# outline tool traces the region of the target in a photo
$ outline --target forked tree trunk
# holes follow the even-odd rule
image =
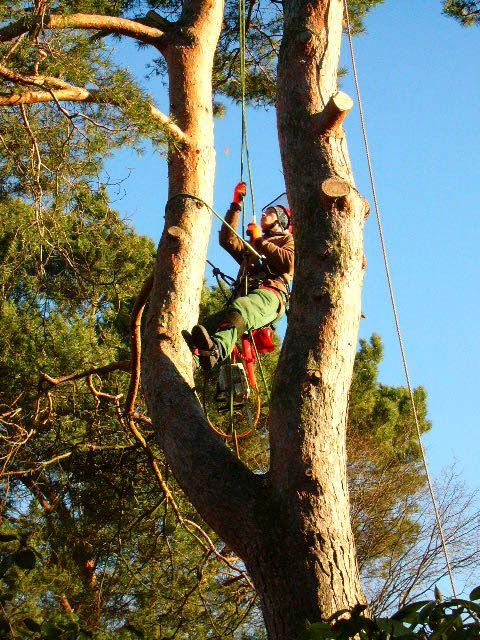
[[[193,387],[192,359],[181,333],[196,323],[212,216],[203,204],[178,194],[191,194],[211,205],[215,170],[212,107],[212,62],[222,23],[222,0],[185,0],[181,18],[175,24],[159,19],[136,21],[89,15],[50,16],[41,22],[45,28],[105,29],[157,46],[167,61],[170,87],[170,112],[178,135],[169,152],[169,204],[157,256],[152,293],[144,327],[143,386],[157,437],[175,477],[203,518],[243,558],[258,591],[270,640],[301,640],[307,620],[316,621],[363,601],[350,522],[346,474],[345,441],[347,402],[356,347],[362,277],[362,228],[367,206],[355,189],[341,122],[351,105],[346,95],[336,95],[336,78],[342,26],[342,0],[284,0],[285,28],[279,63],[278,92],[278,127],[287,190],[294,217],[296,252],[295,284],[286,336],[273,391],[270,419],[271,467],[265,476],[252,473],[208,427]],[[0,30],[0,40],[7,41],[31,29],[30,18],[22,19]],[[29,95],[31,103],[43,101],[44,92]],[[159,23],[161,31],[149,25]]]
[[[165,230],[159,245],[154,287],[145,327],[144,386],[160,442],[177,479],[203,517],[244,560],[258,592],[270,640],[300,640],[308,620],[316,621],[363,601],[350,522],[346,475],[345,434],[348,395],[356,348],[362,277],[362,229],[367,207],[355,189],[341,122],[352,103],[343,94],[336,96],[336,77],[342,26],[342,0],[317,0],[313,3],[285,0],[285,35],[280,55],[278,89],[278,124],[288,196],[295,216],[296,270],[289,324],[274,388],[270,419],[271,469],[265,477],[255,475],[236,459],[208,428],[193,393],[190,358],[180,332],[195,323],[211,218],[203,206],[181,197],[172,201],[167,211]],[[211,61],[221,18],[221,8],[209,5],[201,29],[197,21],[190,45],[170,46],[165,54],[169,65],[171,114],[192,142],[170,153],[169,196],[187,192],[211,202],[213,182],[213,143],[211,105]]]

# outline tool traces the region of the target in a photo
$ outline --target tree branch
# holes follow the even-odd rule
[[[130,335],[131,359],[131,377],[130,384],[125,405],[125,415],[129,418],[134,411],[136,399],[140,383],[141,357],[141,321],[144,309],[153,284],[153,274],[151,274],[144,283],[135,303],[131,314]]]
[[[353,107],[353,101],[346,93],[338,92],[331,97],[321,114],[321,133],[324,135],[334,135],[339,129],[343,121]]]
[[[71,89],[62,89],[54,91],[31,91],[19,94],[0,94],[0,106],[15,106],[29,104],[34,104],[52,102],[56,100],[60,101],[77,102],[101,102],[95,99],[94,92],[90,92],[84,89],[71,87]]]
[[[131,366],[130,360],[124,360],[99,367],[95,367],[81,372],[77,372],[58,378],[54,378],[40,371],[41,380],[40,378],[40,384],[46,382],[53,386],[69,381],[85,378],[94,374],[102,374],[120,370],[129,371]]]
[[[111,100],[105,92],[94,90],[88,90],[81,87],[77,87],[57,78],[48,76],[23,76],[0,64],[0,76],[19,84],[38,87],[43,90],[6,94],[0,92],[0,106],[15,106],[27,104],[35,104],[53,102],[80,102],[100,104],[109,104],[113,106],[120,106],[115,100]],[[154,105],[150,104],[148,108],[151,116],[160,126],[164,127],[175,141],[179,143],[185,143],[188,139],[183,130]]]
[[[37,25],[49,30],[56,29],[78,29],[103,31],[112,34],[128,36],[141,42],[161,48],[164,32],[157,28],[146,25],[142,19],[132,20],[118,17],[78,13],[69,15],[46,15],[43,20],[39,17],[27,16],[0,29],[0,41],[4,42],[9,41],[27,32]]]
[[[41,87],[52,89],[69,89],[67,90],[75,89],[82,90],[58,78],[48,76],[38,75],[24,76],[15,72],[4,65],[0,64],[0,75],[10,81],[23,85]]]

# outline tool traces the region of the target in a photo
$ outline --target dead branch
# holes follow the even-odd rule
[[[74,446],[71,450],[58,455],[48,460],[34,463],[35,465],[28,469],[21,469],[13,471],[4,471],[0,473],[0,477],[17,476],[32,476],[45,468],[62,460],[71,457],[75,452],[90,451],[122,451],[131,450],[136,448],[136,444],[130,442],[129,444],[119,445],[99,445],[92,443],[86,443]],[[39,493],[34,490],[33,486],[28,486],[32,493],[40,502],[43,508],[47,511],[51,511],[54,507],[50,506],[46,500]]]
[[[68,600],[64,593],[59,598],[60,603],[65,612],[69,614],[73,614],[74,610]]]
[[[3,57],[4,60],[7,60],[15,51],[21,43],[24,38],[25,38],[26,34],[27,33],[22,33],[18,38]]]
[[[115,363],[111,363],[107,365],[92,368],[85,371],[72,373],[58,378],[54,378],[43,372],[40,372],[40,381],[39,385],[42,386],[46,382],[52,386],[56,386],[59,384],[70,381],[86,378],[94,374],[98,374],[99,375],[119,370],[129,371],[131,366],[131,360],[123,360]]]
[[[193,528],[197,530],[203,537],[207,543],[210,551],[212,553],[220,560],[228,566],[237,574],[243,578],[250,587],[254,590],[253,584],[246,573],[237,567],[217,550],[211,539],[205,531],[196,523],[190,520],[185,519],[183,522],[188,525],[186,528],[188,532],[188,526]],[[196,535],[191,531],[189,532],[198,539]]]
[[[99,391],[94,387],[92,375],[87,376],[87,383],[90,390],[95,399],[105,399],[115,401],[121,399],[123,396],[123,394],[118,394],[114,395]]]
[[[132,310],[130,326],[131,367],[131,376],[129,389],[127,395],[124,412],[126,416],[130,416],[134,412],[135,404],[140,382],[141,356],[141,321],[144,309],[153,284],[153,274],[151,274],[144,283]]]

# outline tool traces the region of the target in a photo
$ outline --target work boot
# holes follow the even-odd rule
[[[219,349],[217,344],[210,336],[206,328],[202,325],[195,325],[192,330],[191,335],[191,340],[194,347],[198,352],[200,366],[206,371],[211,371],[219,359],[220,355]]]

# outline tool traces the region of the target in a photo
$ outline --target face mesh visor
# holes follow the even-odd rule
[[[277,197],[262,208],[262,212],[269,208],[270,207],[282,206],[287,208],[288,209],[290,208],[289,205],[287,198],[286,193],[282,193]]]

